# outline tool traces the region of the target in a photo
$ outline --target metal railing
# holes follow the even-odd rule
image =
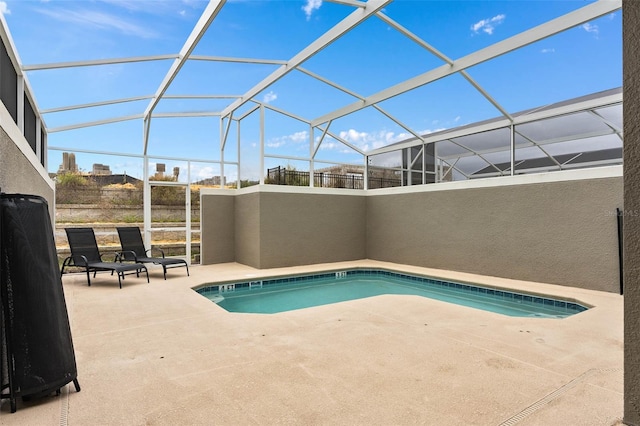
[[[355,189],[364,189],[364,176],[355,174],[341,174],[322,172],[314,172],[314,187],[338,188]],[[269,184],[297,186],[309,186],[310,172],[294,170],[279,166],[267,170],[267,178],[265,183]],[[369,188],[371,189],[401,186],[401,180],[398,179],[371,176],[368,178]]]

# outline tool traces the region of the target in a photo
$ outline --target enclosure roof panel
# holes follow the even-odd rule
[[[151,140],[148,132],[156,120],[184,116],[224,122],[241,120],[243,128],[255,126],[256,104],[302,119],[308,135],[333,134],[357,151],[374,153],[397,144],[430,139],[447,129],[464,129],[501,122],[518,124],[530,118],[619,95],[621,80],[621,0],[549,1],[541,7],[539,1],[478,1],[336,0],[249,1],[201,0],[54,0],[39,2],[4,0],[2,12],[5,38],[20,52],[14,59],[42,119],[43,129],[49,133],[49,145],[85,148],[87,132],[77,133],[77,129],[89,129],[104,138],[121,139],[119,123],[134,120],[145,126],[138,149],[142,155],[156,143],[161,144],[169,156],[194,157],[216,150],[196,144],[172,144],[157,131]],[[271,128],[273,138],[284,138],[301,130],[291,127]],[[616,128],[617,112],[601,110],[602,124]],[[225,145],[218,130],[208,135],[212,145]],[[535,135],[521,135],[542,143]],[[331,159],[340,162],[338,149]],[[203,103],[203,97],[217,100]]]

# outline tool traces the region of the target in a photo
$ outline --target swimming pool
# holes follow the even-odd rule
[[[280,277],[231,283],[211,284],[195,289],[198,293],[208,298],[230,312],[255,313],[270,314],[387,294],[415,295],[506,315],[523,317],[564,318],[589,309],[580,303],[537,295],[515,292],[503,289],[466,284],[378,269],[356,269],[290,277]]]

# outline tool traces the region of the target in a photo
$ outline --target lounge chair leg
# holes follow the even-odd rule
[[[165,265],[163,265],[164,280],[166,280],[167,269]]]
[[[90,272],[88,268],[87,267],[86,271],[88,283],[88,286],[91,286],[90,279]]]
[[[77,379],[77,378],[73,380],[74,385],[76,390],[76,392],[80,392],[81,390],[79,383]]]
[[[121,273],[118,273],[119,285],[120,290],[122,288]],[[124,274],[122,272],[122,278],[124,278]]]

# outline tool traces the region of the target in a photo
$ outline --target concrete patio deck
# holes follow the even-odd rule
[[[186,277],[183,268],[171,270],[164,282],[161,269],[150,269],[151,281],[128,276],[119,290],[116,278],[100,274],[88,288],[83,274],[66,275],[63,279],[82,391],[77,394],[70,384],[58,395],[31,402],[18,402],[18,412],[11,414],[6,399],[0,408],[1,425],[262,425],[287,424],[316,425],[618,425],[623,413],[623,298],[615,294],[367,261],[260,271],[237,263],[191,267],[191,277]],[[412,272],[573,298],[595,307],[566,319],[514,318],[414,296],[382,296],[272,315],[228,313],[190,288],[208,282],[344,268],[357,266],[398,268]]]

